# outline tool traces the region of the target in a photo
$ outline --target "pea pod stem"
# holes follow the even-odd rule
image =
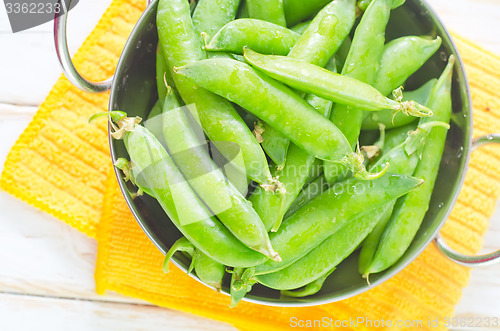
[[[292,87],[301,91],[314,94],[337,103],[358,107],[365,110],[372,111],[386,109],[391,109],[395,111],[400,111],[408,115],[419,116],[432,116],[432,111],[426,107],[419,104],[413,101],[402,101],[402,88],[394,90],[395,100],[387,98],[374,88],[367,84],[348,76],[338,74],[327,70],[320,67],[287,57],[267,55],[262,55],[245,47],[244,52],[245,58],[250,64],[271,77],[276,79]]]
[[[418,119],[411,116],[407,116],[402,113],[396,113],[392,111],[387,111],[384,110],[380,111],[368,112],[362,123],[362,130],[371,130],[378,129],[380,123],[382,124],[388,129],[401,127],[416,121]],[[437,79],[432,79],[413,91],[405,92],[403,100],[405,101],[412,100],[425,105],[427,104],[431,92],[437,81]]]
[[[110,112],[101,112],[93,115],[89,118],[88,123],[90,124],[94,123],[94,121],[105,116],[107,116],[109,120],[111,125],[113,125],[117,131],[116,126],[114,126],[114,122],[117,122],[122,120],[127,117],[127,113],[120,111],[112,111]]]
[[[281,293],[282,296],[294,297],[299,298],[313,295],[319,292],[327,278],[334,272],[335,268],[333,268],[333,269],[317,279],[306,285],[305,285],[303,289],[293,291],[289,290],[282,290]]]
[[[194,253],[195,249],[194,245],[185,238],[186,237],[182,237],[176,241],[169,250],[166,255],[164,259],[163,265],[163,269],[164,273],[168,273],[169,271],[169,264],[171,259],[176,252],[180,251],[185,252],[191,256],[192,257],[194,257]],[[188,273],[192,270],[191,266],[188,271]]]
[[[284,166],[287,156],[288,148],[290,141],[271,126],[264,122],[258,121],[256,125],[255,124],[254,134],[259,142],[266,153],[276,165],[277,168],[280,169]],[[273,178],[277,175],[272,174]]]

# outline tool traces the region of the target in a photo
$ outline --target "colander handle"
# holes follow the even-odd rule
[[[59,6],[64,10],[59,14],[55,15],[54,24],[54,35],[55,49],[64,74],[74,86],[86,92],[93,93],[100,93],[111,89],[113,78],[113,76],[106,80],[101,82],[94,82],[87,79],[80,74],[73,64],[68,47],[66,34],[67,30],[67,15],[68,11],[67,8],[71,8],[71,4],[72,0],[58,0]],[[146,0],[148,6],[155,0]]]
[[[472,256],[459,253],[450,248],[445,242],[439,234],[435,239],[435,243],[438,249],[447,257],[451,260],[458,264],[469,267],[473,267],[486,266],[494,264],[500,262],[500,250],[488,254]],[[500,134],[491,134],[486,136],[480,137],[474,140],[472,144],[472,152],[483,145],[494,144],[500,144]]]

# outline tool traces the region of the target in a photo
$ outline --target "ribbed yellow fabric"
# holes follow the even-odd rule
[[[99,94],[88,94],[77,89],[62,75],[38,111],[30,124],[20,137],[8,155],[0,181],[0,187],[15,196],[60,219],[92,237],[96,236],[96,227],[100,220],[107,173],[112,166],[107,139],[107,124],[103,122],[93,125],[88,124],[88,118],[93,114],[107,110],[109,93]],[[122,49],[133,27],[145,8],[145,0],[114,0],[96,27],[74,57],[73,61],[83,76],[96,80],[104,80],[113,75]]]
[[[5,164],[0,183],[4,190],[70,224],[98,241],[98,256],[95,276],[97,291],[101,293],[110,290],[146,300],[158,305],[180,310],[227,322],[243,330],[289,330],[292,316],[299,320],[313,320],[317,319],[347,320],[360,317],[372,320],[423,320],[423,329],[436,330],[445,328],[430,328],[427,320],[452,316],[454,307],[460,298],[462,288],[468,284],[469,270],[446,260],[432,244],[411,265],[386,283],[356,297],[339,302],[310,308],[271,308],[243,302],[233,309],[228,308],[229,298],[203,286],[173,266],[169,275],[163,274],[161,268],[163,256],[147,238],[131,215],[119,190],[110,162],[105,122],[93,127],[86,123],[90,115],[107,109],[108,94],[91,95],[78,91],[62,76],[54,87],[29,126],[12,149]],[[474,153],[463,190],[449,219],[441,232],[443,236],[452,247],[464,253],[475,253],[480,249],[484,233],[500,192],[500,150],[490,147],[486,147]],[[85,75],[94,79],[104,79],[112,74],[127,36],[144,8],[144,0],[115,0],[74,58],[76,65]],[[500,92],[496,91],[500,83],[500,58],[455,35],[455,40],[465,63],[471,86],[474,105],[474,135],[481,135],[491,132],[500,132]],[[364,325],[357,330],[384,329]],[[399,329],[414,330],[416,326]]]

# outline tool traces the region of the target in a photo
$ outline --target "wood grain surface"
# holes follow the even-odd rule
[[[0,192],[0,330],[230,330],[234,328],[226,324],[171,310],[152,306],[145,302],[111,293],[105,296],[99,296],[95,293],[94,272],[96,253],[96,242],[59,221],[12,197],[4,192]],[[52,22],[12,35],[4,6],[0,5],[0,172],[9,150],[30,120],[61,72],[54,50],[52,35]],[[500,0],[428,0],[431,5],[449,28],[500,55]],[[470,285],[464,291],[462,300],[456,308],[456,316],[500,316],[500,265],[473,270]],[[70,14],[68,36],[72,53],[76,50],[90,32],[111,1],[107,0],[82,0]],[[500,211],[492,219],[489,231],[485,238],[484,252],[491,251],[500,247]]]

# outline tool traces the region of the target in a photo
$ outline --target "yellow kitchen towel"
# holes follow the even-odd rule
[[[173,266],[166,276],[161,269],[163,256],[147,238],[131,215],[119,190],[111,168],[105,122],[93,127],[86,122],[90,115],[107,109],[108,94],[90,95],[76,89],[62,76],[9,154],[0,181],[0,186],[6,191],[70,224],[98,241],[98,254],[95,278],[97,291],[101,293],[110,290],[149,301],[160,306],[176,309],[227,322],[243,330],[277,330],[288,329],[300,321],[322,320],[333,325],[359,317],[372,321],[372,328],[366,323],[355,329],[384,329],[376,326],[377,321],[414,321],[408,330],[416,330],[422,320],[422,329],[445,329],[428,327],[429,318],[442,320],[453,315],[453,308],[460,298],[462,289],[468,282],[468,269],[456,265],[446,259],[431,245],[412,264],[391,280],[361,295],[340,302],[309,308],[273,308],[242,302],[234,309],[228,308],[229,298],[198,283]],[[480,249],[484,233],[500,192],[500,149],[486,147],[473,154],[465,184],[453,212],[442,231],[443,236],[452,247],[462,252],[472,254]],[[145,0],[114,0],[98,25],[75,56],[74,61],[84,75],[95,80],[105,79],[112,74],[123,46],[130,31],[144,9]],[[500,132],[500,74],[500,58],[457,36],[455,40],[464,60],[469,77],[474,105],[474,135],[481,135],[491,132]],[[345,329],[354,329],[349,322]]]

